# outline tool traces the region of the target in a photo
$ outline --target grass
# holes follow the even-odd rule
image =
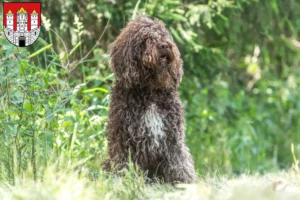
[[[139,175],[131,168],[125,172],[123,176],[108,175],[101,171],[91,174],[86,168],[81,168],[80,171],[74,171],[74,168],[66,163],[60,167],[56,164],[39,170],[39,176],[35,182],[33,176],[32,169],[28,168],[27,172],[16,177],[15,184],[13,185],[4,182],[0,183],[0,200],[79,200],[114,199],[120,199],[124,200],[131,199],[176,199],[189,200],[194,199],[237,200],[248,200],[273,199],[275,200],[300,199],[300,174],[294,171],[280,172],[275,174],[259,175],[242,175],[235,178],[231,178],[215,175],[202,177],[200,184],[181,184],[173,186],[165,184],[161,184],[155,183],[151,184],[145,183],[145,178],[141,175]]]

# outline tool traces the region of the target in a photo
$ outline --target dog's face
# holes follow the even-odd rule
[[[177,88],[180,82],[183,73],[182,68],[182,64],[179,51],[171,36],[162,22],[144,17],[138,17],[137,19],[130,22],[128,24],[122,31],[114,43],[111,44],[109,48],[111,60],[111,66],[116,78],[118,84],[127,88],[136,87],[143,87],[148,86],[151,88]]]

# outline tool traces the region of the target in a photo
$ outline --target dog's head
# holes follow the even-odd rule
[[[139,16],[136,20],[130,21],[115,41],[109,46],[109,50],[111,61],[111,66],[116,78],[118,84],[127,88],[136,87],[143,87],[148,86],[155,89],[160,88],[175,88],[179,85],[183,73],[181,60],[179,51],[171,36],[161,21],[157,20],[153,20],[143,16]]]

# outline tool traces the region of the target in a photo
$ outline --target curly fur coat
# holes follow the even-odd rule
[[[141,16],[134,20],[129,22],[118,37],[115,42],[110,45],[109,49],[112,69],[116,79],[111,92],[111,98],[109,116],[109,121],[107,126],[108,148],[108,153],[109,157],[104,163],[104,169],[113,171],[122,169],[127,166],[129,157],[138,168],[144,170],[150,176],[155,176],[161,178],[164,182],[171,183],[181,182],[186,183],[196,182],[198,179],[195,172],[194,164],[188,149],[184,143],[185,135],[184,118],[183,107],[178,94],[177,90],[183,74],[182,64],[179,51],[171,36],[161,21],[151,19]]]

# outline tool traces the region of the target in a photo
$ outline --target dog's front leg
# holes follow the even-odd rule
[[[117,141],[111,142],[113,141],[109,141],[109,158],[103,162],[102,166],[105,171],[107,171],[116,172],[121,171],[128,166],[128,155],[127,150],[123,150],[122,152],[121,143],[120,145]]]
[[[180,144],[175,146],[175,145],[170,148],[168,152],[170,152],[166,156],[166,162],[164,163],[163,170],[164,178],[165,182],[173,184],[176,183],[195,183],[199,181],[199,180],[196,174],[194,166],[194,163],[187,147],[184,144],[180,145]]]

